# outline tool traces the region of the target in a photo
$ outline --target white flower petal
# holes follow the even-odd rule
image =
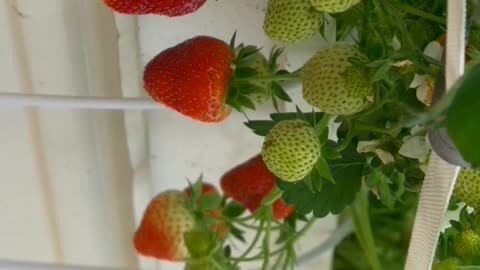
[[[357,145],[357,152],[362,153],[371,152],[375,150],[380,144],[380,140],[372,140],[370,141],[359,141]]]
[[[426,128],[422,126],[418,125],[413,126],[410,132],[411,135],[425,135],[426,133]]]
[[[407,59],[408,60],[403,60],[392,64],[392,66],[400,68],[412,65],[413,63],[413,62]]]
[[[392,46],[395,51],[397,51],[401,48],[401,44],[399,40],[395,34],[392,40]]]
[[[430,97],[431,97],[430,92],[431,91],[430,87],[426,84],[423,84],[419,86],[416,91],[416,95],[417,99],[426,105],[429,106],[431,102]]]
[[[441,60],[443,52],[443,49],[441,45],[438,41],[433,41],[428,44],[427,45],[424,50],[424,54],[432,58],[437,60]]]
[[[394,157],[391,153],[381,149],[375,149],[375,152],[379,158],[383,163],[383,164],[387,164],[395,162],[394,161]]]
[[[407,139],[401,147],[400,146],[399,154],[406,157],[425,161],[428,156],[430,152],[430,149],[428,145],[425,140],[425,136],[411,136],[411,137]]]
[[[422,75],[416,74],[409,87],[412,88],[416,88],[423,84],[425,84],[426,80],[426,78],[430,75],[423,74],[425,75]]]

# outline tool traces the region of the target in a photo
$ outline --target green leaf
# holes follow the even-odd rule
[[[467,206],[464,206],[461,210],[459,214],[459,219],[462,224],[466,224],[470,223],[470,215],[467,209]]]
[[[396,198],[392,192],[389,184],[391,180],[388,176],[384,174],[381,168],[373,168],[371,172],[367,177],[366,183],[369,188],[376,189],[379,195],[382,202],[387,208],[392,209],[394,206]]]
[[[242,110],[242,105],[237,101],[239,100],[227,100],[227,104],[233,108],[237,111],[241,112]]]
[[[270,130],[274,127],[276,123],[274,121],[264,120],[253,120],[255,121],[250,121],[244,124],[249,128],[256,134],[262,136],[266,136]]]
[[[463,225],[459,222],[455,220],[450,220],[449,222],[453,228],[454,228],[459,231],[462,231],[463,229]]]
[[[240,67],[235,69],[235,77],[240,78],[245,78],[252,77],[256,75],[257,75],[257,71],[253,68],[247,67]]]
[[[324,127],[319,135],[319,138],[321,145],[325,145],[328,142],[329,132],[328,126],[327,126],[325,127]]]
[[[196,204],[202,195],[203,188],[203,184],[202,177],[201,175],[196,182],[192,185],[191,186],[191,199],[194,204]]]
[[[395,204],[395,200],[396,200],[392,193],[389,185],[388,182],[382,181],[377,186],[378,193],[383,204],[389,209],[393,209]]]
[[[223,211],[223,215],[230,218],[234,218],[238,217],[244,213],[245,212],[245,208],[239,204],[235,202],[231,201],[233,202],[228,203],[224,209]]]
[[[237,97],[237,100],[242,107],[245,107],[250,109],[255,110],[255,106],[254,104],[249,97],[244,95],[241,95]]]
[[[323,149],[322,147],[321,155],[323,158],[329,160],[334,159],[338,159],[342,157],[340,153],[335,149],[330,147],[324,147]]]
[[[276,122],[278,122],[286,120],[293,120],[297,119],[297,115],[298,114],[289,112],[290,113],[276,113],[270,114],[271,119],[275,121]]]
[[[300,119],[308,122],[306,116],[297,105],[296,108],[296,119]]]
[[[480,91],[478,91],[478,85],[480,85],[480,64],[477,64],[464,76],[455,90],[453,100],[449,107],[447,114],[446,124],[449,135],[465,160],[475,168],[480,168],[480,145],[478,141],[480,134],[480,127],[478,117],[480,114]]]
[[[249,65],[254,61],[257,56],[256,54],[262,49],[255,46],[251,45],[241,48],[237,56],[236,61],[236,68],[243,67],[245,67]]]
[[[312,174],[312,183],[315,190],[315,192],[321,192],[323,185],[323,178],[318,175],[318,173],[314,172]]]
[[[276,112],[279,112],[278,102],[277,101],[275,97],[276,96],[272,96],[272,104]]]
[[[236,40],[237,31],[236,29],[230,40],[230,44],[229,42],[230,48],[235,48],[235,44]]]
[[[327,163],[325,159],[321,157],[320,157],[316,163],[315,166],[315,168],[320,176],[330,181],[330,182],[335,183],[335,181],[331,173]]]
[[[274,72],[277,70],[278,66],[277,62],[278,58],[283,52],[284,48],[272,48],[269,58],[268,63],[268,67],[270,71]]]
[[[210,194],[204,194],[200,200],[200,208],[205,211],[209,211],[214,210],[219,208],[221,203],[221,197],[217,194],[210,193]]]
[[[280,99],[284,101],[290,102],[292,101],[288,94],[285,91],[280,84],[276,82],[272,82],[271,86],[272,88],[273,95],[274,95]]]
[[[353,202],[360,189],[361,185],[363,168],[365,164],[365,158],[357,153],[356,148],[356,144],[353,143],[342,152],[343,156],[342,159],[330,160],[329,165],[332,175],[336,182],[335,184],[327,181],[324,182],[320,192],[314,193],[309,189],[303,181],[295,183],[290,183],[282,181],[277,181],[277,186],[284,191],[283,197],[286,203],[295,207],[300,215],[305,215],[311,212],[317,217],[324,217],[330,213],[335,214],[341,213],[345,208]]]
[[[230,232],[234,238],[235,238],[245,243],[246,242],[244,236],[243,236],[245,232],[241,230],[236,227],[232,226],[231,228],[230,226]]]
[[[304,183],[312,193],[315,192],[313,185],[312,180],[311,174],[310,173],[306,175],[302,180]]]

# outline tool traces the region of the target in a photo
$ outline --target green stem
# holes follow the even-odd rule
[[[270,253],[269,252],[269,256],[273,256],[278,254],[282,252],[290,246],[294,242],[309,230],[316,220],[317,219],[313,218],[308,221],[306,225],[294,235],[287,239],[286,240],[287,244]],[[261,259],[263,259],[265,255],[263,251],[261,253],[251,257],[245,258],[250,252],[256,244],[260,236],[258,231],[257,234],[249,248],[239,257],[237,258],[233,258],[235,257],[229,258],[233,261],[240,262],[253,261]],[[263,227],[263,223],[261,226]]]
[[[278,256],[275,261],[273,267],[272,265],[272,270],[277,270],[284,258],[286,253],[285,251],[282,251]]]
[[[257,82],[261,82],[278,81],[282,81],[299,80],[300,78],[301,73],[291,73],[287,74],[271,75],[259,76],[255,76],[243,78],[236,78],[235,81],[242,82],[240,81]]]
[[[356,130],[362,131],[373,132],[381,133],[391,135],[395,133],[398,129],[398,127],[390,128],[383,128],[366,124],[367,123],[357,122],[356,122],[354,126]]]
[[[359,243],[364,251],[370,266],[372,270],[379,270],[381,269],[375,246],[373,235],[369,218],[368,209],[367,195],[366,191],[363,187],[361,191],[358,195],[355,204],[351,209],[353,222],[354,220],[355,231]]]
[[[231,221],[231,222],[243,227],[256,230],[258,230],[261,228],[258,226],[252,225],[244,222],[238,221]],[[270,229],[272,230],[280,230],[281,228],[281,226],[275,226]]]
[[[395,3],[396,6],[401,10],[412,15],[413,15],[441,24],[446,25],[446,19],[443,17],[437,16],[423,11],[415,8],[409,5],[400,3]]]
[[[270,253],[270,247],[271,221],[269,220],[268,219],[265,234],[265,236],[263,240],[263,248],[264,258],[263,263],[262,270],[267,270],[269,266],[269,260],[270,256],[269,251]]]
[[[251,215],[241,218],[233,218],[229,220],[236,222],[239,221],[241,222],[242,221],[247,221],[251,220],[255,218],[253,215]]]
[[[237,261],[244,261],[246,256],[251,252],[256,245],[263,231],[264,221],[261,221],[260,224],[260,229],[258,229],[254,238],[252,242],[248,248],[237,258],[231,258],[232,260]]]
[[[218,270],[223,270],[224,268],[213,256],[211,258],[210,256],[209,262]]]

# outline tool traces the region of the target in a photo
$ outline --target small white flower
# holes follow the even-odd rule
[[[357,152],[362,153],[371,152],[375,150],[380,144],[380,140],[372,140],[370,141],[359,141],[357,145]]]
[[[375,152],[379,158],[382,162],[383,164],[387,164],[392,163],[395,161],[394,157],[391,153],[386,151],[382,149],[375,149]]]
[[[419,75],[421,74],[416,74],[412,82],[411,83],[410,88],[416,88],[416,95],[419,101],[423,103],[430,107],[436,80],[437,79],[427,74]],[[441,45],[438,41],[431,41],[425,48],[423,53],[427,56],[433,59],[437,60],[441,60],[442,55],[443,53],[443,49]]]
[[[357,145],[357,152],[361,153],[374,152],[382,162],[383,164],[387,164],[395,162],[394,161],[394,157],[391,153],[379,148],[381,141],[379,140],[373,140],[369,141],[359,141]]]
[[[426,161],[430,152],[430,148],[426,140],[425,136],[407,136],[404,138],[404,142],[400,148],[399,153],[403,156],[410,158],[417,159],[422,163]]]

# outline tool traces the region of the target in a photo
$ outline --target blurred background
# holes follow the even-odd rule
[[[202,172],[205,180],[217,185],[222,174],[234,166],[257,154],[263,139],[255,135],[242,124],[245,120],[243,115],[236,113],[221,125],[199,124],[167,110],[143,111],[107,111],[40,108],[34,109],[17,108],[3,105],[0,110],[0,269],[68,269],[111,269],[183,269],[181,264],[158,263],[138,257],[134,251],[131,240],[136,227],[149,200],[159,192],[171,189],[183,189],[187,184],[186,178],[196,179]],[[238,41],[263,47],[267,53],[274,44],[266,38],[261,27],[267,0],[211,0],[195,14],[177,18],[150,16],[137,17],[114,14],[98,0],[0,0],[0,93],[47,94],[79,96],[144,97],[141,80],[143,67],[157,53],[195,35],[209,35],[228,41],[236,29]],[[283,62],[286,68],[293,70],[299,67],[319,48],[326,44],[322,37],[316,36],[307,42],[287,47]],[[335,228],[336,218],[331,216],[319,221],[308,237],[299,243],[299,250],[301,254],[313,249],[327,239]],[[330,269],[331,251],[313,257],[297,269]],[[266,118],[273,109],[267,105],[256,112],[247,114],[254,119]],[[289,93],[298,104],[300,92],[297,85],[290,85]],[[292,105],[284,104],[283,110],[293,110]]]

